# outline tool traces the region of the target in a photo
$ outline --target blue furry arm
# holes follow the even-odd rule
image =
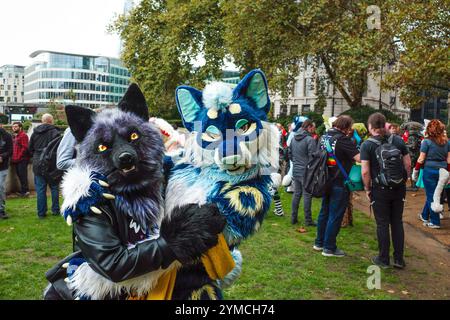
[[[72,221],[76,221],[81,216],[85,216],[91,213],[91,207],[96,206],[101,204],[105,201],[103,195],[109,192],[107,188],[100,185],[99,181],[106,181],[106,177],[96,172],[91,172],[90,178],[92,182],[89,187],[88,195],[80,197],[76,204],[65,209],[63,213],[64,218],[66,221],[69,216],[71,217]]]

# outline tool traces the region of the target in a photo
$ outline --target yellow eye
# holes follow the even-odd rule
[[[136,133],[132,133],[130,137],[131,140],[133,141],[138,139],[139,137],[140,136]]]
[[[106,146],[101,144],[101,145],[98,146],[98,150],[99,152],[103,152],[107,150],[109,148]]]

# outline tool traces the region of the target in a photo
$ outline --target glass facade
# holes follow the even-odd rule
[[[34,60],[33,64],[29,66],[25,69],[25,103],[46,103],[53,99],[65,104],[72,103],[92,108],[113,105],[118,103],[128,87],[130,80],[130,74],[119,59],[100,56],[87,56],[55,52],[43,51],[37,51],[30,55]]]

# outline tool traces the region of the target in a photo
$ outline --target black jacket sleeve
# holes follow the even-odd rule
[[[31,156],[32,156],[35,150],[34,151],[35,137],[34,133],[33,133],[30,138],[28,147],[28,151],[30,155]]]
[[[12,138],[10,134],[6,133],[3,137],[3,138],[5,142],[4,153],[3,151],[0,155],[2,158],[3,159],[7,160],[12,156],[13,150]]]
[[[123,244],[119,237],[118,233],[111,223],[109,217],[104,214],[98,215],[93,214],[83,217],[74,224],[77,244],[81,250],[84,257],[93,269],[103,276],[114,282],[119,282],[142,275],[160,268],[166,269],[176,258],[173,252],[168,246],[165,240],[161,237],[157,239],[142,242],[131,248]]]

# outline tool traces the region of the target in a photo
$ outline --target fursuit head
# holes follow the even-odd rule
[[[133,230],[135,235],[127,240],[128,249],[134,248],[138,243],[162,237],[173,252],[177,259],[166,269],[161,269],[116,283],[95,272],[86,261],[81,264],[70,279],[69,286],[81,295],[95,299],[102,299],[108,295],[115,296],[122,292],[134,292],[140,295],[150,291],[156,284],[161,275],[170,270],[179,268],[181,264],[200,258],[203,253],[217,243],[217,234],[223,229],[225,222],[217,209],[178,205],[170,217],[163,219],[162,195],[164,146],[160,131],[149,121],[148,108],[144,95],[136,84],[131,84],[117,108],[105,109],[98,113],[87,108],[76,106],[66,106],[66,113],[71,131],[78,143],[76,163],[63,177],[62,191],[64,199],[61,211],[68,222],[92,213],[103,214],[98,208],[106,199],[112,203],[117,213],[125,217],[129,226],[114,226]]]
[[[172,168],[166,189],[165,208],[169,216],[175,205],[191,203],[202,205],[206,203],[213,203],[217,205],[221,214],[226,218],[226,226],[223,233],[231,250],[259,228],[269,208],[271,200],[269,189],[272,183],[271,173],[277,171],[278,161],[279,132],[275,126],[266,121],[270,106],[267,81],[263,72],[257,69],[247,74],[234,89],[226,83],[214,82],[207,84],[203,91],[187,86],[181,86],[176,89],[176,103],[185,127],[191,133],[186,140],[184,156]]]
[[[163,180],[162,165],[164,153],[164,147],[159,130],[149,123],[148,109],[145,98],[137,85],[131,84],[117,108],[105,109],[98,113],[86,108],[75,106],[66,106],[66,112],[71,132],[79,143],[77,151],[77,164],[74,170],[69,171],[63,182],[63,193],[66,188],[71,192],[65,195],[64,207],[71,206],[79,200],[79,192],[73,192],[72,183],[77,184],[78,190],[91,182],[88,178],[90,172],[97,172],[106,177],[111,191],[115,197],[115,205],[122,212],[132,217],[137,224],[142,227],[154,225],[159,222],[161,197],[161,185]]]

